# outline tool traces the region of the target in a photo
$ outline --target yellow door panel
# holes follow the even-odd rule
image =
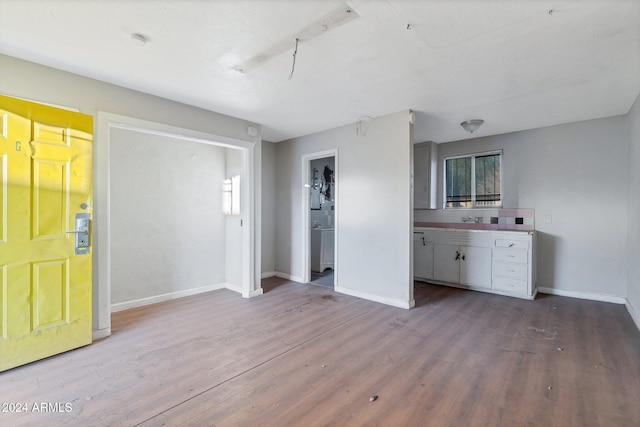
[[[0,371],[89,344],[91,339],[91,252],[76,255],[75,238],[76,214],[91,214],[92,200],[92,117],[81,114],[6,97],[0,96],[0,175],[2,179],[0,202],[5,199],[0,220],[5,226],[0,235]]]
[[[8,155],[0,151],[0,247],[6,243],[7,235],[7,162]],[[6,260],[0,256],[0,342],[6,339],[6,315],[7,311],[6,306],[7,300],[5,296],[7,292],[7,278],[6,280],[7,269]],[[8,114],[0,114],[0,139],[6,140]]]
[[[33,140],[38,142],[68,146],[69,144],[69,131],[65,128],[56,126],[52,126],[34,121],[33,126]]]
[[[6,327],[7,323],[6,318],[7,310],[6,305],[7,301],[5,296],[7,292],[7,265],[0,265],[0,343],[7,338],[7,334]]]
[[[69,215],[66,196],[69,192],[68,175],[68,163],[33,159],[32,164],[32,200],[33,204],[32,223],[32,238],[37,239],[61,239],[66,237],[66,225],[68,221],[67,215]]]
[[[0,153],[0,242],[2,243],[6,242],[7,236],[7,172],[8,174],[7,165],[8,155],[5,153]],[[0,139],[6,139],[3,132],[6,131],[6,124],[3,129],[0,129]],[[0,126],[2,126],[3,121],[6,121],[7,116],[5,113],[0,119]]]
[[[51,327],[64,325],[68,323],[68,314],[66,301],[69,290],[68,278],[69,274],[69,259],[63,259],[44,262],[32,263],[32,270],[31,309],[32,317],[31,332]]]

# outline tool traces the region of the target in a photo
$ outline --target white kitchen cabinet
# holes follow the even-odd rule
[[[422,258],[431,256],[431,263],[422,261],[418,267],[419,262],[414,257],[414,271],[416,278],[424,278],[436,283],[524,298],[533,299],[536,293],[535,282],[535,232],[498,231],[494,230],[463,230],[425,227],[415,229],[416,232],[422,232],[424,236],[428,236],[429,248],[420,248],[418,238],[414,237],[414,256]],[[423,268],[431,268],[432,273],[430,278]]]
[[[315,272],[322,272],[327,269],[334,267],[334,229],[311,228],[311,270]]]
[[[502,236],[496,236],[494,243],[492,265],[492,279],[493,289],[498,292],[510,294],[520,294],[528,296],[535,296],[535,291],[534,287],[535,281],[535,277],[533,249],[535,240],[534,234],[526,234],[524,235]]]
[[[430,234],[427,232],[414,232],[413,248],[414,252],[414,277],[421,279],[431,279],[433,275],[433,244],[430,239]]]
[[[459,283],[460,279],[459,252],[459,247],[455,245],[447,244],[434,243],[434,270],[433,279],[441,281],[455,283]]]
[[[461,284],[490,289],[492,284],[492,272],[491,268],[492,252],[491,248],[466,246],[468,247],[461,247],[460,272],[460,282]]]
[[[459,246],[447,244],[434,244],[434,279],[447,282],[486,288],[491,288],[491,282],[492,278],[491,273],[491,248],[468,246]]]

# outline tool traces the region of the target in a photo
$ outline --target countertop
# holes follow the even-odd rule
[[[445,227],[423,226],[414,226],[414,231],[435,230],[457,232],[487,233],[512,234],[532,234],[536,230],[514,230],[492,229],[484,229],[462,228]]]

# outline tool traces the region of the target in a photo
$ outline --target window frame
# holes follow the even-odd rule
[[[442,194],[442,205],[443,209],[495,209],[502,208],[503,204],[504,192],[503,169],[504,171],[504,154],[502,149],[496,150],[449,156],[444,156],[442,163],[442,175],[443,179]],[[477,205],[476,196],[476,182],[475,161],[477,157],[491,156],[492,155],[499,155],[500,163],[500,198],[497,204],[493,205]],[[451,207],[447,206],[447,160],[458,159],[461,158],[471,158],[471,207]]]

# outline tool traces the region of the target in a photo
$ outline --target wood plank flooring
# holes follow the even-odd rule
[[[545,295],[529,301],[415,282],[416,309],[399,309],[335,293],[330,289],[272,278],[264,281],[265,295],[247,300],[228,290],[221,290],[113,314],[113,335],[89,346],[0,374],[0,404],[27,404],[27,412],[0,412],[0,425],[5,426],[366,426],[640,426],[640,334],[624,306]],[[48,404],[46,410],[34,411],[33,405]]]

